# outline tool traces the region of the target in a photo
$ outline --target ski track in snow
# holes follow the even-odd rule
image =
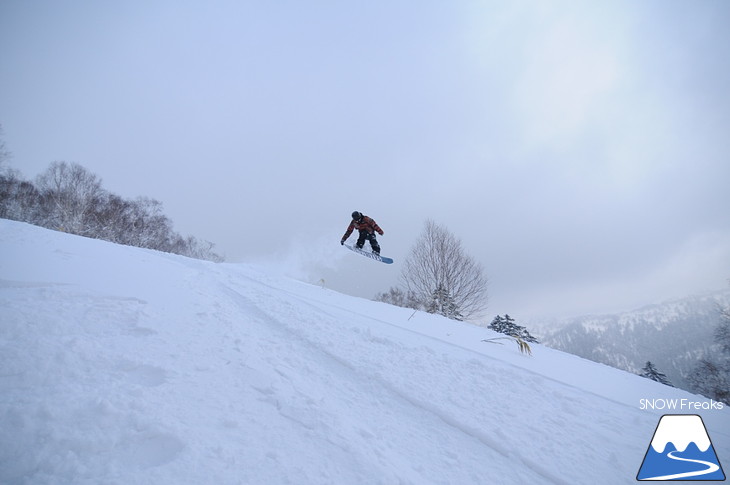
[[[243,265],[213,264],[56,233],[0,220],[0,346],[0,483],[68,483],[469,484],[632,484],[661,412],[639,411],[638,398],[674,396],[700,398],[536,345],[533,358],[521,355],[514,346],[491,345],[480,341],[496,335],[485,329],[420,313],[409,320],[412,311],[342,295],[319,287],[271,276]],[[719,456],[730,447],[730,427],[726,411],[703,413]]]

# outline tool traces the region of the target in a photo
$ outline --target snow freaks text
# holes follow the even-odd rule
[[[639,406],[641,410],[661,410],[687,412],[705,410],[721,410],[725,407],[724,403],[712,400],[708,401],[694,401],[684,398],[680,399],[678,398],[666,399],[662,398],[654,399],[648,399],[642,398],[639,402]]]

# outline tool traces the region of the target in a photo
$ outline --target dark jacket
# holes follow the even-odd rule
[[[384,232],[373,219],[367,216],[363,215],[361,219],[358,221],[353,220],[348,227],[342,239],[343,242],[351,235],[354,229],[362,232],[363,231],[370,233],[376,232],[383,236]]]

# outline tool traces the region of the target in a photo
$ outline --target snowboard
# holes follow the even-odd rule
[[[386,257],[381,256],[372,252],[363,250],[364,249],[359,249],[353,246],[348,244],[344,244],[344,246],[354,252],[362,255],[372,259],[378,261],[382,262],[386,264],[393,264],[393,259]]]

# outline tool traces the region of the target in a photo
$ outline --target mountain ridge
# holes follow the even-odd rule
[[[630,372],[638,374],[647,362],[651,361],[677,387],[689,389],[690,385],[687,378],[695,365],[714,345],[714,332],[720,322],[720,309],[730,306],[730,290],[724,289],[665,301],[661,303],[646,305],[635,310],[611,314],[579,316],[561,320],[554,330],[544,332],[541,340],[545,345]]]

